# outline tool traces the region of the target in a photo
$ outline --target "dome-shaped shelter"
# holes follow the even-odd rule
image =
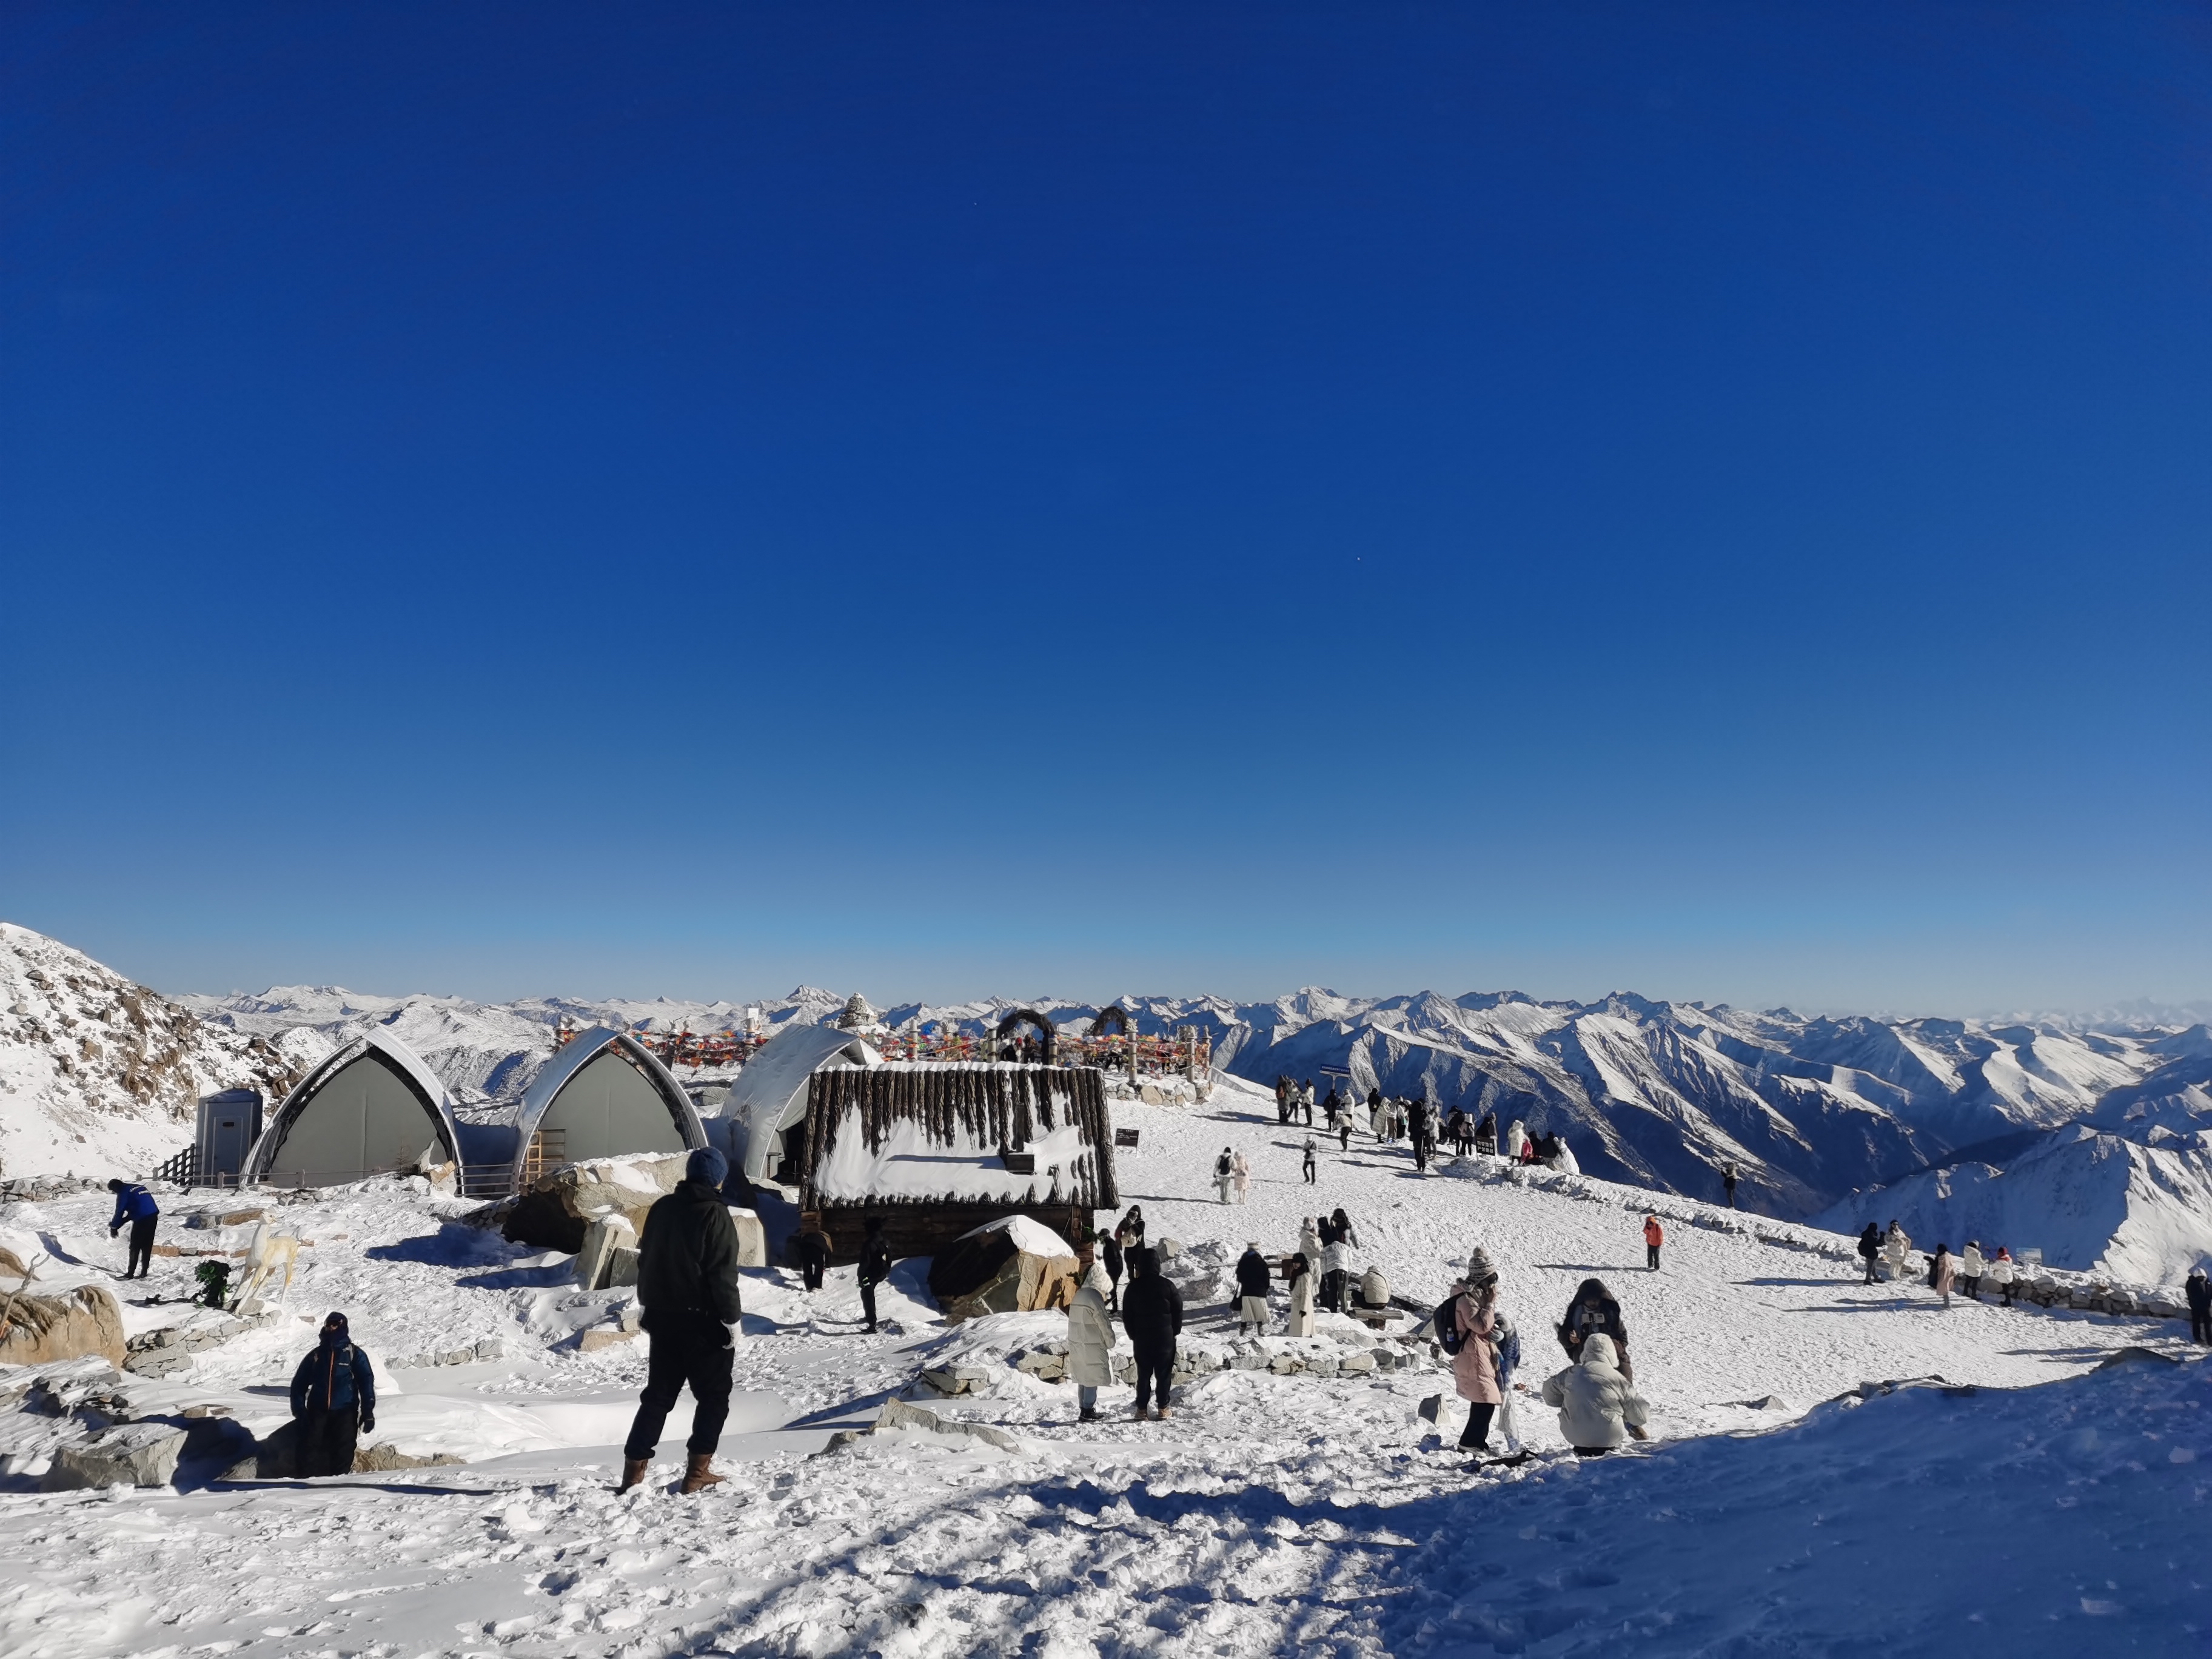
[[[530,1166],[558,1164],[631,1153],[677,1152],[708,1145],[705,1131],[690,1098],[652,1053],[629,1033],[596,1026],[573,1037],[535,1076],[519,1108],[513,1176],[515,1191],[523,1190]]]
[[[828,1066],[879,1065],[880,1054],[850,1030],[835,1026],[792,1025],[774,1036],[743,1068],[721,1110],[731,1127],[732,1162],[752,1183],[778,1179],[787,1162],[803,1163],[806,1103],[813,1073]]]
[[[401,1039],[382,1028],[343,1046],[311,1071],[286,1097],[246,1158],[243,1179],[249,1183],[286,1182],[302,1187],[337,1185],[412,1166],[430,1148],[437,1162],[459,1162],[459,1140],[447,1090],[435,1074]]]

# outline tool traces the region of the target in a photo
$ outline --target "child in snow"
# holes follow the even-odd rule
[[[1578,1362],[1547,1380],[1541,1395],[1546,1404],[1559,1408],[1561,1432],[1579,1457],[1602,1456],[1630,1438],[1648,1439],[1649,1406],[1615,1364],[1614,1346],[1610,1337],[1600,1333],[1587,1337]]]

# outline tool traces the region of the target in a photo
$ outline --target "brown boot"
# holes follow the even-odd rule
[[[696,1493],[713,1485],[723,1483],[725,1478],[713,1473],[711,1468],[713,1454],[690,1454],[686,1472],[678,1489],[681,1494]]]
[[[618,1492],[627,1491],[641,1484],[644,1480],[649,1467],[650,1459],[625,1459]]]

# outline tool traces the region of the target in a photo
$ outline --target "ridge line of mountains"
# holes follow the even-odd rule
[[[1662,1001],[1619,992],[1593,1004],[1540,1000],[1516,992],[1355,998],[1313,987],[1268,1002],[1138,995],[1117,1000],[1142,1032],[1204,1030],[1218,1067],[1265,1085],[1279,1075],[1429,1098],[1565,1135],[1589,1174],[1698,1199],[1717,1199],[1722,1164],[1737,1164],[1741,1207],[1845,1231],[1898,1215],[1917,1239],[2039,1246],[2052,1265],[2107,1268],[2147,1284],[2172,1279],[2212,1247],[2212,1031],[2203,1020],[1881,1019]],[[252,1081],[274,1095],[324,1054],[374,1024],[388,1027],[425,1058],[462,1102],[490,1110],[519,1097],[552,1050],[552,1030],[562,1019],[664,1031],[827,1023],[844,1011],[845,997],[804,985],[784,998],[743,1003],[535,998],[496,1004],[424,994],[386,998],[327,987],[160,1000],[203,1027],[209,1081]],[[31,972],[105,985],[111,1001],[129,981],[43,935],[0,923],[0,1174],[23,1174],[19,1077]],[[890,1025],[945,1023],[978,1035],[1024,1006],[1081,1030],[1101,1004],[990,998],[951,1005],[896,1004],[878,1017]],[[45,1098],[82,1134],[88,1091],[49,1077]],[[190,1100],[159,1104],[173,1151],[189,1131]],[[111,1088],[107,1115],[145,1118],[146,1102]],[[683,1073],[685,1083],[711,1088],[730,1073]],[[98,1065],[72,1060],[82,1085]],[[47,1037],[72,1035],[31,1016]]]

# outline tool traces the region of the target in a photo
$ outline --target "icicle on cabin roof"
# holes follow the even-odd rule
[[[896,1063],[817,1071],[809,1083],[804,1207],[912,1206],[1067,1206],[1088,1211],[1119,1207],[1112,1153],[1112,1131],[1100,1073],[1094,1068],[998,1063]]]

